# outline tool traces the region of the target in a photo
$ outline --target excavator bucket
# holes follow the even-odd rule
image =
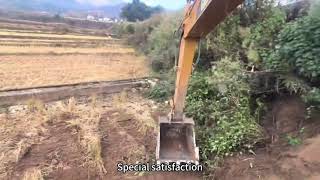
[[[170,117],[159,117],[159,124],[160,130],[158,134],[157,141],[156,158],[158,163],[168,163],[172,162],[179,163],[193,163],[198,164],[199,158],[199,149],[200,148],[196,147],[194,125],[194,121],[190,118],[186,118],[182,121],[170,121]]]

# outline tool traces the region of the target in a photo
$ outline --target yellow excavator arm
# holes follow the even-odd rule
[[[198,0],[194,1],[188,1],[188,3],[185,12],[185,17],[182,25],[183,31],[183,35],[180,46],[179,58],[179,62],[177,70],[177,76],[176,80],[175,93],[173,103],[172,120],[177,121],[183,120],[183,112],[188,85],[189,78],[191,74],[193,61],[195,56],[196,48],[200,40],[200,38],[204,37],[211,31],[231,13],[237,6],[243,2],[243,0]]]
[[[237,6],[243,2],[243,0],[188,0],[185,11],[185,15],[182,27],[183,32],[180,46],[179,59],[177,70],[176,84],[172,110],[168,117],[159,117],[159,123],[160,129],[157,141],[156,158],[159,163],[164,162],[189,162],[198,163],[199,159],[199,149],[196,145],[193,119],[185,117],[183,112],[189,79],[192,71],[192,66],[197,46],[201,38],[204,37],[228,16]]]

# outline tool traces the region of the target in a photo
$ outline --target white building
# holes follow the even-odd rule
[[[87,20],[92,21],[96,20],[95,19],[95,17],[91,15],[88,15],[87,18]]]

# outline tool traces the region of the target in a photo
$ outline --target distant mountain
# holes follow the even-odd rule
[[[110,17],[119,17],[122,8],[125,4],[124,2],[114,5],[98,6],[94,6],[87,3],[79,3],[78,1],[74,0],[0,0],[0,9],[10,10],[27,11],[34,11],[38,12],[43,11],[51,13],[67,13],[72,12],[72,14],[74,14],[79,13],[84,14],[87,12],[99,12],[99,14]]]

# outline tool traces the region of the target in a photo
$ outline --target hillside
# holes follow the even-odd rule
[[[0,9],[20,11],[22,10],[25,11],[42,12],[44,11],[50,13],[66,13],[70,14],[71,13],[77,16],[84,16],[88,11],[93,12],[99,12],[99,14],[110,17],[118,17],[121,11],[121,9],[125,4],[124,2],[120,2],[116,4],[113,4],[101,6],[96,6],[86,3],[81,3],[75,0],[63,1],[65,0],[31,0],[27,1],[19,0],[9,0],[11,1],[4,0],[0,0],[1,5]]]

